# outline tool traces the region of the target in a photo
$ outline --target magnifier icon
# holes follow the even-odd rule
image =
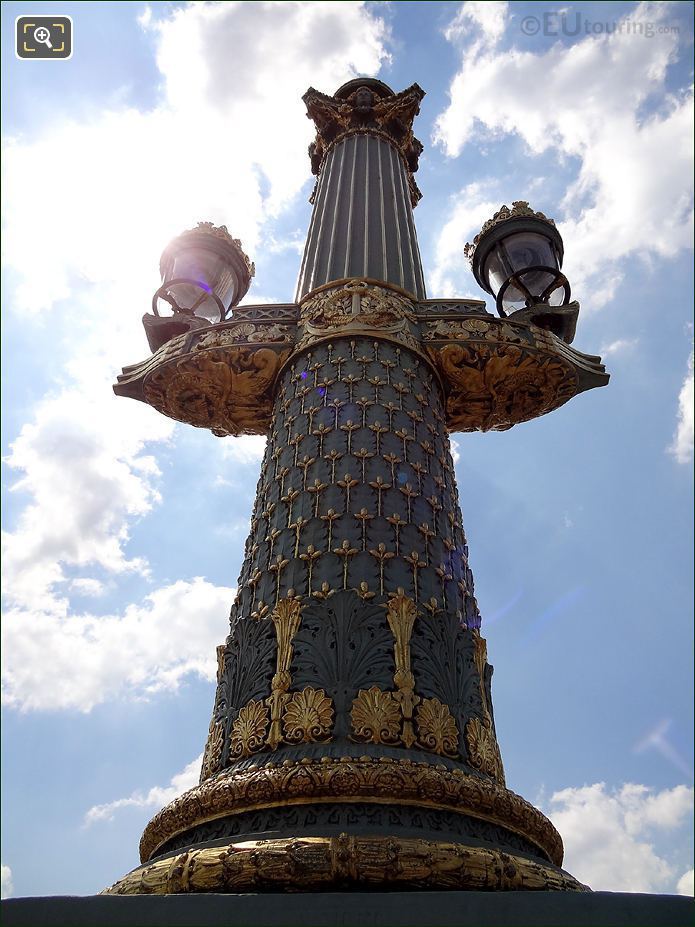
[[[39,26],[34,31],[33,35],[34,39],[37,43],[44,44],[51,50],[53,47],[50,38],[50,31],[45,26]]]

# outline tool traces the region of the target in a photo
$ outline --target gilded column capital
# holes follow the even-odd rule
[[[308,117],[314,122],[317,134],[309,149],[312,173],[318,176],[327,155],[333,146],[351,135],[364,134],[380,137],[395,147],[406,165],[411,202],[414,207],[422,196],[413,177],[418,168],[419,157],[423,150],[423,144],[413,135],[413,123],[425,93],[416,83],[396,94],[379,80],[358,78],[343,85],[332,97],[310,87],[302,98],[306,105]]]

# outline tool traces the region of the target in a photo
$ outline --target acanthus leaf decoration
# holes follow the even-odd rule
[[[251,766],[213,778],[179,796],[156,814],[145,829],[140,846],[141,861],[153,858],[172,836],[186,831],[198,823],[226,814],[233,814],[251,807],[268,807],[306,800],[310,795],[316,800],[361,801],[365,800],[392,801],[395,794],[410,804],[431,807],[434,803],[433,794],[437,794],[436,805],[454,810],[460,814],[472,814],[506,827],[530,840],[548,860],[557,866],[562,865],[563,851],[561,838],[550,821],[538,810],[490,776],[465,775],[460,768],[448,769],[443,766],[384,757],[364,757],[336,756]],[[294,783],[298,777],[306,777],[309,772],[314,783],[299,796]]]
[[[311,88],[303,96],[309,118],[313,121],[316,128],[316,137],[309,147],[309,151],[312,173],[319,174],[327,154],[334,145],[353,134],[366,134],[382,138],[394,146],[405,164],[411,203],[414,208],[421,197],[413,176],[418,168],[418,159],[423,150],[422,144],[413,134],[413,122],[419,111],[420,104],[425,94],[416,83],[398,93],[394,93],[383,85],[377,89],[374,82],[365,78],[364,82],[357,80],[355,89],[346,96],[330,96]]]
[[[384,689],[388,687],[393,673],[392,652],[392,639],[384,626],[382,609],[361,598],[354,592],[341,590],[316,604],[307,604],[302,614],[302,626],[294,641],[293,679],[296,685],[323,689],[332,699],[335,711],[335,725],[333,735],[335,739],[346,738],[350,731],[350,713],[353,701],[359,689],[377,685]]]
[[[213,718],[210,723],[208,735],[204,751],[201,769],[200,778],[201,783],[219,771],[221,767],[221,761],[224,744],[224,725],[222,721]]]

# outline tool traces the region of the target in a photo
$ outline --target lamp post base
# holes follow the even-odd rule
[[[137,868],[102,893],[122,895],[147,894],[228,893],[263,891],[337,891],[349,889],[440,889],[486,891],[591,891],[562,869],[490,848],[396,837],[352,836],[342,834],[336,837],[311,837],[238,842],[195,849],[162,858]]]

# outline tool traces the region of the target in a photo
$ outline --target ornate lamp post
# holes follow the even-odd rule
[[[108,889],[113,893],[225,892],[375,886],[474,889],[584,889],[562,868],[562,840],[546,817],[506,787],[495,731],[486,645],[482,637],[449,446],[449,431],[504,429],[553,410],[581,392],[608,382],[601,360],[570,348],[572,325],[567,323],[569,288],[560,273],[562,242],[551,222],[520,205],[501,210],[477,241],[473,257],[478,282],[496,295],[502,319],[489,314],[479,299],[427,299],[412,211],[420,195],[413,177],[422,147],[411,131],[424,92],[416,84],[397,95],[378,80],[357,79],[328,96],[311,89],[303,98],[318,133],[309,153],[318,182],[295,303],[230,306],[249,283],[237,251],[206,248],[216,272],[200,281],[188,251],[165,251],[162,296],[170,298],[176,324],[147,361],[125,369],[114,391],[146,402],[164,414],[220,435],[267,434],[268,440],[227,640],[218,649],[218,684],[199,785],[163,808],[146,827],[140,846],[142,865]],[[195,316],[208,296],[204,322]]]

